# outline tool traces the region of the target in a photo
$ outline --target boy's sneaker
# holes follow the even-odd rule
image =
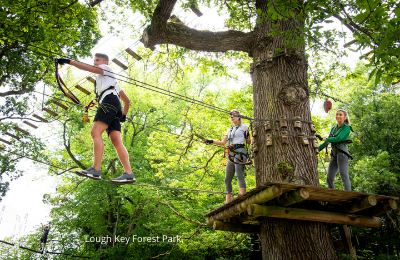
[[[79,171],[76,172],[79,174],[86,177],[98,180],[101,180],[101,170],[97,171],[93,168],[95,167],[91,167],[85,170]]]
[[[112,182],[121,183],[132,183],[136,181],[136,180],[133,174],[127,174],[129,173],[124,172],[121,176],[117,178],[111,179]]]

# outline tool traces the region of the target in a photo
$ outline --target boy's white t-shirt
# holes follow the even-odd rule
[[[244,133],[249,129],[247,125],[242,124],[242,125],[238,127],[236,131],[235,130],[235,128],[238,126],[234,126],[228,129],[226,135],[226,136],[230,137],[231,133],[235,132],[233,138],[230,144],[230,145],[235,144],[244,144],[245,142]]]
[[[114,86],[114,89],[109,90],[104,93],[99,102],[100,104],[106,95],[112,93],[117,96],[119,96],[119,92],[122,90],[117,82],[115,74],[109,66],[105,64],[102,64],[98,66],[102,69],[103,69],[103,74],[97,74],[96,82],[97,92],[99,96],[105,89],[106,89],[111,86]]]

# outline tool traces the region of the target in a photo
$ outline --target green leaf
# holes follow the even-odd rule
[[[366,17],[367,19],[367,17],[369,14],[369,12],[363,12],[365,13],[361,13],[355,16],[354,19],[355,21],[359,23],[363,22]]]
[[[375,85],[378,85],[380,82],[383,71],[380,69],[379,69],[376,74],[375,79]]]

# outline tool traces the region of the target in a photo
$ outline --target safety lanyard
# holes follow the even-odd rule
[[[233,140],[235,134],[239,127],[239,125],[237,125],[233,130],[233,127],[231,127],[231,130],[228,136],[228,141],[227,146],[230,146]]]

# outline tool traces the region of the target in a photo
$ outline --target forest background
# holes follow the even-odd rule
[[[117,58],[129,67],[124,72],[114,63],[111,67],[120,74],[136,80],[136,85],[120,80],[120,84],[132,101],[127,122],[123,124],[123,140],[129,152],[132,167],[140,184],[220,192],[224,190],[224,169],[219,164],[224,149],[202,145],[204,139],[222,139],[230,125],[226,114],[173,97],[144,89],[148,84],[228,110],[237,109],[243,114],[251,116],[253,112],[251,80],[245,76],[249,71],[251,59],[242,53],[200,53],[169,45],[160,45],[153,51],[143,47],[138,40],[149,18],[145,14],[136,26],[131,24],[133,43],[132,47],[143,59],[138,61],[124,52],[125,46],[117,46],[121,54]],[[65,101],[56,85],[52,57],[64,55],[81,60],[92,55],[91,51],[101,38],[99,22],[110,23],[110,31],[114,33],[129,23],[132,12],[147,13],[153,6],[139,6],[127,11],[125,2],[104,3],[94,8],[76,1],[30,1],[3,1],[2,10],[1,43],[1,138],[12,143],[4,145],[1,154],[1,197],[7,196],[9,181],[29,173],[17,169],[17,164],[26,157],[70,170],[88,168],[92,162],[91,125],[80,122],[84,110]],[[52,226],[49,245],[50,250],[102,259],[143,259],[147,258],[188,259],[247,259],[252,254],[254,241],[248,235],[215,231],[205,225],[203,214],[223,204],[224,196],[219,194],[127,185],[118,187],[108,183],[84,179],[64,170],[48,167],[47,174],[57,177],[56,192],[43,196],[43,202],[51,207],[50,215]],[[309,92],[329,94],[340,99],[326,118],[313,113],[313,120],[320,135],[327,135],[334,122],[333,113],[336,108],[348,109],[353,127],[351,151],[354,158],[349,165],[352,190],[399,197],[399,122],[395,119],[399,112],[398,81],[388,73],[396,70],[396,66],[376,70],[367,55],[359,54],[365,59],[352,69],[346,63],[346,53],[355,49],[341,49],[346,34],[339,30],[316,52],[311,45],[307,52],[309,63]],[[385,225],[380,229],[353,227],[352,231],[360,241],[357,251],[359,259],[398,259],[400,247],[399,210],[381,216]],[[105,245],[84,242],[91,237],[101,237],[119,235],[129,237],[182,236],[183,243],[116,243]],[[102,166],[103,178],[110,179],[120,174],[122,170],[111,144],[104,135],[106,148]],[[14,130],[15,126],[26,128],[22,121],[40,124],[33,113],[46,117],[52,123],[41,125],[51,136],[52,142],[40,135],[27,135]],[[69,87],[78,83],[90,92],[94,86],[82,79],[87,75],[65,65],[60,72]],[[37,259],[38,254],[2,244],[0,248],[2,259]],[[4,239],[37,249],[42,230],[37,224],[36,232],[22,236],[8,237]],[[325,181],[327,164],[321,159],[319,165],[320,186],[326,187]],[[254,168],[248,167],[246,181],[249,189],[255,187]],[[226,15],[225,29],[241,26],[232,22],[239,18]],[[176,12],[179,17],[189,17],[190,11],[184,3]],[[313,112],[317,109],[318,100],[324,100],[323,96],[311,94]],[[73,91],[85,104],[92,99],[73,87]],[[57,117],[46,116],[41,105],[59,113]],[[65,111],[55,105],[54,100],[61,101],[70,108]],[[325,36],[328,23],[316,31]],[[45,83],[47,90],[43,103],[40,94]],[[236,82],[236,88],[227,87],[225,82]],[[213,8],[212,2],[201,6],[206,10]],[[19,136],[19,140],[9,137],[6,132]],[[336,188],[343,189],[339,180]],[[399,17],[398,8],[393,17]],[[57,255],[51,259],[65,258]],[[246,26],[247,20],[243,20],[242,26]],[[95,111],[90,111],[91,120]]]

